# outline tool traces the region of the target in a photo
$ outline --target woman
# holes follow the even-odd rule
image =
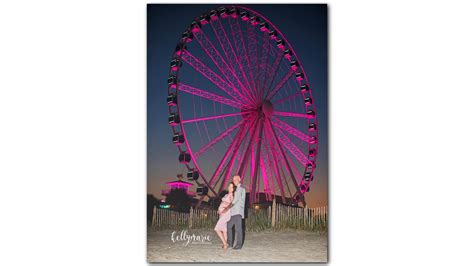
[[[232,202],[234,197],[234,195],[236,188],[235,184],[231,182],[228,186],[228,193],[223,197],[220,205],[218,209],[219,216],[220,216],[214,229],[221,240],[223,244],[222,249],[223,247],[226,251],[228,247],[227,240],[227,223],[230,219],[230,210],[226,209]]]

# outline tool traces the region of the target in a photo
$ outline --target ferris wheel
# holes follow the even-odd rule
[[[304,194],[310,190],[310,184],[314,177],[318,147],[318,126],[316,110],[308,79],[302,65],[290,43],[279,29],[261,14],[242,6],[223,6],[207,12],[193,20],[180,38],[173,54],[169,69],[167,102],[169,109],[168,121],[173,131],[172,140],[179,150],[178,160],[187,168],[187,178],[198,185],[199,205],[206,196],[217,199],[235,174],[239,174],[249,195],[250,204],[262,201],[271,201],[276,196],[284,203],[306,205]]]

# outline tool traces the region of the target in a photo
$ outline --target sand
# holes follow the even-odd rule
[[[148,233],[147,261],[151,263],[154,262],[294,262],[327,262],[327,235],[319,235],[313,232],[299,230],[269,231],[255,233],[247,231],[244,244],[241,250],[235,250],[229,249],[225,252],[221,247],[222,245],[215,232],[207,230],[192,229],[188,229],[184,232],[181,230],[164,230],[153,233],[149,228]],[[173,235],[174,242],[170,239]]]

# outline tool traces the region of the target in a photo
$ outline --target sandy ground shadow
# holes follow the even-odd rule
[[[148,230],[147,244],[147,260],[149,263],[158,262],[294,262],[327,262],[327,235],[319,235],[315,233],[298,230],[272,231],[253,233],[255,232],[247,232],[245,242],[241,250],[234,250],[230,249],[225,252],[221,247],[221,243],[214,231],[206,231],[195,229],[189,229],[184,233],[180,230],[175,230],[173,235],[173,230],[166,230],[155,232]],[[193,233],[195,237],[193,240]],[[171,238],[173,236],[174,242]]]

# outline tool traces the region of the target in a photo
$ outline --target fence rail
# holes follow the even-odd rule
[[[245,222],[246,231],[260,231],[268,229],[283,229],[290,228],[314,231],[323,232],[327,232],[327,216],[328,210],[327,206],[312,208],[304,208],[288,206],[274,202],[269,208],[247,209],[247,216]],[[155,206],[153,209],[152,223],[151,225],[153,230],[157,230],[167,228],[181,229],[188,228],[200,228],[213,229],[219,217],[216,210],[202,209],[195,209],[191,208],[189,213],[179,212],[167,209],[160,209]]]

